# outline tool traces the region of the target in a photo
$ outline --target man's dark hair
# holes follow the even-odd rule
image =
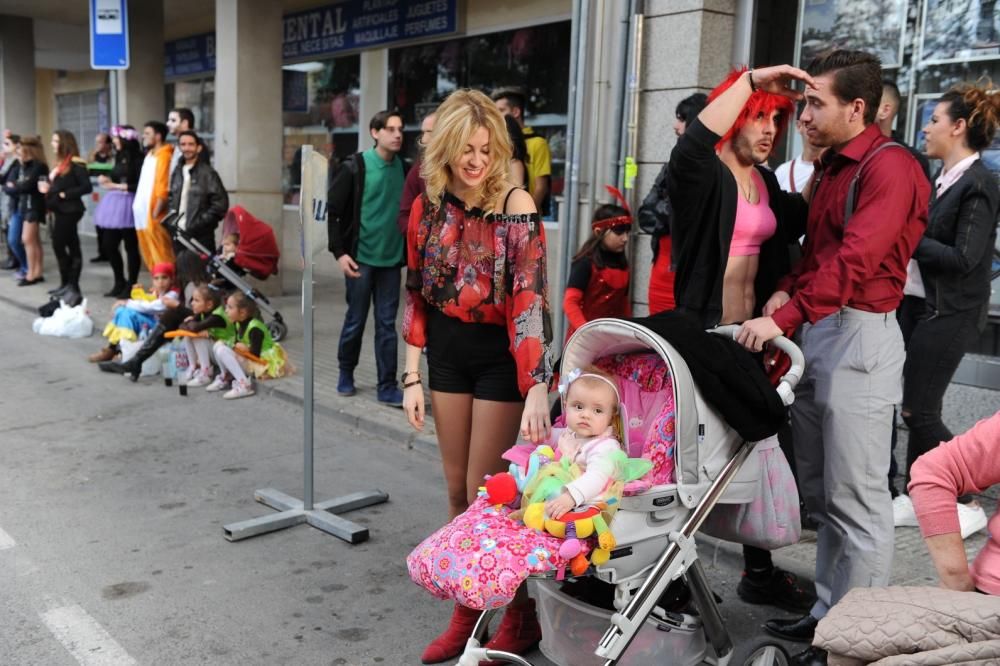
[[[404,123],[402,115],[399,111],[393,110],[384,110],[375,114],[370,121],[370,130],[375,131],[379,131],[385,128],[390,117],[398,117]]]
[[[181,137],[189,136],[192,137],[198,146],[202,146],[203,142],[196,132],[192,130],[186,130],[181,132],[178,136],[178,143]]]
[[[161,138],[161,141],[165,141],[169,133],[169,130],[165,123],[155,120],[151,120],[144,124],[144,127],[148,127],[154,130],[154,133],[159,134]]]
[[[185,121],[188,123],[188,127],[193,129],[195,126],[195,120],[193,112],[190,108],[182,107],[172,109],[172,112],[177,113],[181,121]]]
[[[525,116],[527,99],[525,94],[520,90],[513,88],[502,88],[494,91],[491,95],[491,99],[495,102],[502,100],[506,100],[509,106],[520,109],[522,117]]]
[[[681,100],[676,107],[675,114],[676,118],[686,124],[690,122],[704,109],[707,104],[707,95],[703,93],[695,93]]]
[[[882,68],[879,58],[866,52],[853,50],[832,50],[820,54],[814,58],[807,68],[807,72],[814,77],[834,71],[832,82],[832,92],[843,103],[847,104],[859,98],[866,102],[863,121],[866,126],[874,123],[882,93]]]

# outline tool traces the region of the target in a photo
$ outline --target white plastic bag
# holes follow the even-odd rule
[[[134,356],[145,341],[145,336],[136,341],[130,341],[123,339],[119,342],[119,348],[121,352],[121,359],[123,363],[128,361]],[[158,375],[161,370],[161,360],[158,354],[152,354],[148,359],[143,362],[140,375],[144,377]]]
[[[49,317],[39,317],[33,323],[32,328],[37,334],[61,337],[77,338],[88,337],[93,333],[94,324],[87,312],[87,301],[83,300],[78,306],[71,307],[61,300],[58,309]]]

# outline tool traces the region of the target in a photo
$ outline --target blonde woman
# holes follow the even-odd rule
[[[423,429],[425,412],[423,381],[419,371],[421,348],[426,346],[432,409],[440,417],[435,422],[449,500],[449,519],[461,514],[475,498],[485,475],[506,469],[500,456],[520,435],[538,443],[550,434],[547,393],[552,374],[550,354],[551,331],[546,276],[544,232],[531,195],[510,185],[511,143],[503,117],[489,97],[476,91],[458,90],[437,109],[435,128],[425,152],[420,172],[426,184],[425,194],[414,203],[407,230],[407,299],[402,332],[407,343],[403,401],[408,421],[417,430]],[[519,653],[527,651],[541,639],[532,602],[521,590],[487,647]],[[480,613],[456,604],[449,627],[428,646],[421,657],[424,663],[438,663],[460,655]]]

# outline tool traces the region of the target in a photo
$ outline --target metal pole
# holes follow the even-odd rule
[[[628,102],[627,97],[629,66],[628,51],[632,30],[632,15],[636,0],[618,4],[622,15],[618,38],[620,48],[616,49],[617,53],[614,71],[615,79],[612,83],[611,93],[615,99],[614,126],[619,129],[615,136],[614,151],[611,155],[610,170],[606,179],[624,192],[625,184],[623,180],[625,164],[625,117],[628,112]]]
[[[314,353],[313,256],[313,225],[307,223],[303,228],[304,254],[305,258],[302,282],[302,299],[304,338],[304,392],[303,396],[304,418],[304,482],[303,505],[305,511],[313,510],[314,492]],[[302,150],[303,164],[313,151],[312,146],[304,146]]]
[[[380,490],[360,491],[314,504],[314,469],[313,460],[314,420],[314,334],[313,275],[316,225],[326,225],[327,211],[326,191],[327,175],[326,161],[308,145],[302,149],[302,193],[299,210],[302,227],[303,269],[302,309],[303,313],[305,350],[304,359],[304,488],[303,499],[299,500],[273,488],[258,489],[254,494],[255,500],[277,510],[279,513],[224,525],[223,530],[226,540],[236,541],[305,523],[353,544],[369,539],[368,528],[336,515],[388,501],[388,494]]]
[[[734,25],[733,45],[731,57],[733,66],[750,65],[752,54],[753,24],[755,12],[755,0],[738,0],[736,6]]]
[[[633,182],[637,168],[636,158],[639,111],[639,96],[642,67],[642,56],[644,25],[644,4],[643,0],[638,0],[635,4],[635,12],[631,18],[630,54],[631,58],[628,81],[629,109],[623,178],[626,196],[633,211],[637,209],[638,198]]]
[[[560,232],[561,261],[559,267],[557,289],[560,294],[568,279],[577,232],[579,203],[578,196],[580,150],[579,129],[583,112],[583,93],[586,74],[589,21],[589,0],[574,0],[571,33],[572,51],[575,55],[571,60],[569,107],[570,116],[567,127],[567,183],[565,193],[567,212],[565,224]],[[561,345],[564,329],[564,317],[560,317],[555,326],[555,343]]]

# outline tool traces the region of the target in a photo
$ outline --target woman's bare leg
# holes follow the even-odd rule
[[[469,464],[470,444],[470,436],[473,424],[473,399],[471,394],[462,394],[431,391],[431,401],[432,411],[435,416],[435,425],[447,489],[449,506],[449,520],[463,512],[471,502],[467,494],[467,476]]]
[[[509,464],[500,457],[506,450],[515,444],[520,426],[520,420],[524,407],[523,403],[477,400],[472,402],[472,428],[470,440],[466,482],[468,502],[473,502],[477,495],[478,490],[483,484],[485,475],[505,471]]]
[[[39,223],[25,221],[22,228],[22,241],[25,247],[26,254],[28,261],[28,265],[26,273],[26,279],[33,280],[41,277],[43,270],[43,253],[41,249],[39,235]]]

